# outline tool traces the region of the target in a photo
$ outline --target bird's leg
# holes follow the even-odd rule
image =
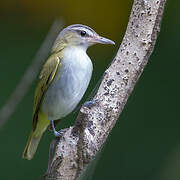
[[[59,137],[62,136],[62,133],[56,131],[55,127],[54,126],[54,121],[52,120],[50,120],[53,132],[55,137]]]

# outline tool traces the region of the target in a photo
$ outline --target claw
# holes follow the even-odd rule
[[[97,104],[96,100],[90,100],[92,101],[87,101],[82,105],[85,107],[89,108],[89,109],[96,105]]]
[[[63,129],[62,129],[59,131],[58,132],[56,131],[58,134],[57,138],[58,137],[64,136],[62,135],[69,129],[67,128]]]

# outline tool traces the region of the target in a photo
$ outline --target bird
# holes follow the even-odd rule
[[[43,66],[41,71],[39,77],[37,85],[35,89],[33,111],[33,115],[32,130],[27,141],[22,157],[22,158],[30,160],[32,159],[36,151],[41,138],[48,126],[51,127],[55,137],[61,136],[61,132],[56,131],[55,127],[58,121],[63,118],[72,112],[76,107],[82,98],[88,86],[92,76],[93,66],[90,58],[86,52],[88,47],[98,43],[101,44],[116,44],[111,40],[106,38],[99,35],[91,28],[85,25],[79,24],[73,24],[63,29],[58,35],[53,45],[49,56],[47,60]]]

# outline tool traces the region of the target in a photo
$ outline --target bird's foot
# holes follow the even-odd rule
[[[68,128],[66,128],[59,131],[55,131],[57,130],[53,131],[55,137],[57,138],[61,138],[65,132],[66,132]]]
[[[97,101],[95,100],[90,100],[92,101],[87,101],[82,105],[85,107],[89,108],[90,109],[91,108],[97,104]]]
[[[58,138],[62,136],[66,131],[68,129],[63,129],[58,132],[58,130],[57,132],[54,126],[54,121],[52,120],[50,120],[53,132],[54,136],[57,138],[58,136]]]
[[[55,137],[59,137],[62,136],[58,131],[53,131]]]

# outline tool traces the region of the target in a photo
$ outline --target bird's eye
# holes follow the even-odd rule
[[[86,31],[81,31],[81,33],[80,33],[83,38],[86,34]]]

